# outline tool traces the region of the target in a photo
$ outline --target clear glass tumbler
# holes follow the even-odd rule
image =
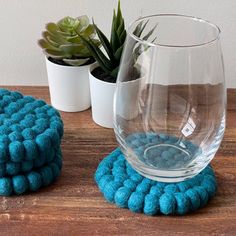
[[[168,182],[178,182],[193,177],[206,167],[216,154],[222,140],[225,128],[226,94],[222,53],[220,43],[220,29],[215,25],[207,21],[193,17],[169,14],[142,17],[130,25],[121,62],[114,101],[114,126],[116,137],[125,156],[134,169],[144,176],[154,180]]]

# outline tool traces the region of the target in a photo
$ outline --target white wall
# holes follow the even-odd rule
[[[61,18],[68,15],[75,17],[84,14],[94,18],[96,22],[105,32],[109,32],[112,14],[112,10],[117,4],[117,0],[0,0],[0,85],[47,85],[47,80],[43,54],[35,42],[39,39],[45,24],[50,21],[56,21]],[[236,0],[121,0],[123,12],[127,25],[139,16],[161,13],[177,13],[197,16],[211,21],[218,25],[222,31],[221,37],[224,54],[227,86],[236,88]]]

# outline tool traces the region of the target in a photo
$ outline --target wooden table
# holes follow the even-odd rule
[[[212,163],[215,169],[218,181],[218,192],[216,197],[204,208],[194,213],[182,217],[166,216],[149,217],[142,214],[135,214],[125,209],[120,209],[113,205],[106,202],[102,196],[94,182],[93,175],[99,162],[103,159],[103,157],[113,150],[117,145],[112,129],[101,128],[92,122],[90,110],[78,113],[61,113],[64,121],[65,131],[62,147],[64,158],[64,165],[62,175],[56,183],[35,193],[16,197],[0,197],[0,235],[122,235],[232,235],[236,235],[236,101],[236,90],[228,90],[228,99],[227,129],[221,147]],[[49,95],[47,87],[10,87],[10,89],[16,89],[25,94],[44,99],[49,103]]]

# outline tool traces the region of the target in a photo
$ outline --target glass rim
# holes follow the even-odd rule
[[[201,19],[203,18],[188,15],[176,14],[154,14],[152,15],[145,16],[137,19],[130,24],[127,31],[130,36],[135,40],[141,43],[148,45],[148,46],[157,47],[157,46],[162,47],[182,48],[187,48],[203,46],[208,45],[218,40],[219,40],[221,32],[220,28],[215,24],[207,20]],[[145,20],[146,19],[147,20],[155,17],[178,17],[185,18],[193,20],[200,22],[202,22],[208,25],[217,30],[217,35],[212,39],[202,43],[199,43],[187,45],[175,45],[159,43],[154,43],[147,41],[149,40],[144,40],[137,36],[133,34],[132,29],[135,24]]]

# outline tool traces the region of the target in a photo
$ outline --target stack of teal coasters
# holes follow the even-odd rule
[[[213,169],[208,165],[201,173],[190,179],[177,183],[165,183],[151,180],[142,176],[133,169],[125,159],[123,153],[118,148],[101,161],[95,173],[95,180],[100,190],[108,202],[114,203],[119,207],[128,209],[133,212],[143,213],[147,215],[157,215],[161,214],[168,215],[183,215],[201,208],[207,204],[210,199],[214,197],[217,187],[216,180]]]
[[[9,91],[5,89],[0,89],[0,196],[8,196],[14,194],[21,194],[32,191],[36,191],[42,187],[48,186],[50,184],[55,181],[60,174],[62,166],[62,156],[60,147],[61,139],[63,135],[63,123],[57,110],[47,104],[42,100],[38,100],[30,96],[24,96],[20,93],[15,91]]]

